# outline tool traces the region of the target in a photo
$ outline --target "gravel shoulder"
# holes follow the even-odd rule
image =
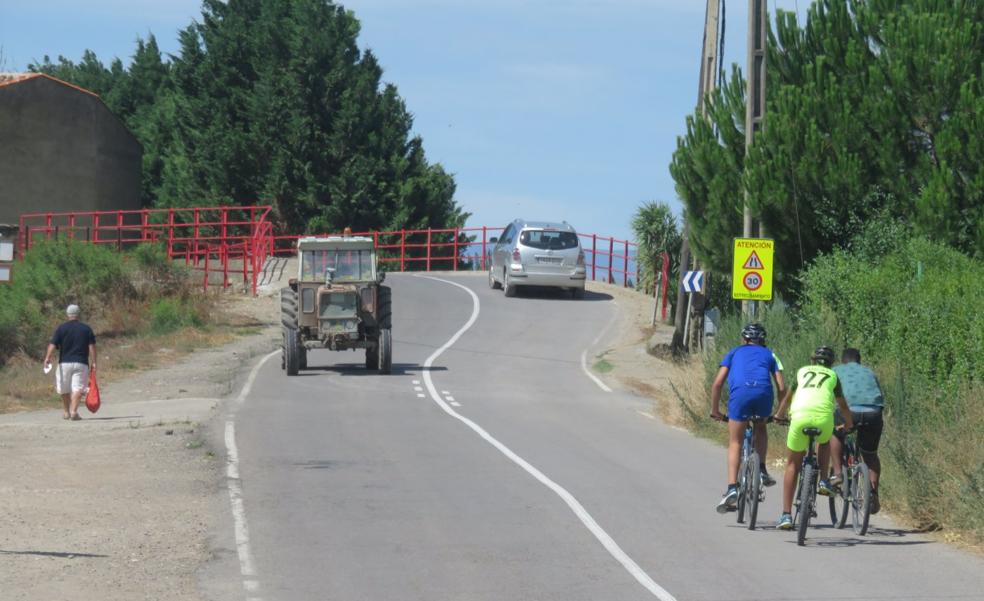
[[[230,295],[224,304],[228,310],[255,318],[266,325],[259,332],[217,348],[197,351],[163,368],[153,369],[101,386],[102,409],[78,422],[62,421],[60,409],[0,416],[0,564],[0,599],[65,601],[72,600],[129,601],[136,599],[203,600],[198,580],[200,568],[222,551],[214,541],[215,499],[224,494],[222,450],[212,448],[207,424],[221,409],[222,399],[230,395],[236,380],[252,358],[276,348],[279,329],[274,322],[278,284],[271,282],[256,299]]]

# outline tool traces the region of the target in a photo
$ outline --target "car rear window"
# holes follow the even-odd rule
[[[520,239],[520,243],[525,246],[537,249],[546,250],[562,250],[574,248],[578,247],[578,238],[576,234],[572,232],[551,230],[526,230],[521,233]]]

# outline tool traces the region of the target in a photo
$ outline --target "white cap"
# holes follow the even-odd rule
[[[68,316],[78,316],[80,313],[80,307],[75,304],[70,304],[65,311]]]

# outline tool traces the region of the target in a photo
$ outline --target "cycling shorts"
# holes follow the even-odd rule
[[[738,394],[729,398],[727,411],[729,420],[736,421],[747,421],[751,416],[766,417],[771,415],[773,403],[773,393],[771,387],[749,387],[744,389]]]
[[[834,414],[815,414],[805,413],[792,416],[787,437],[787,447],[793,452],[803,452],[807,450],[809,443],[809,437],[803,433],[803,428],[818,428],[821,432],[816,438],[817,444],[823,444],[829,442],[834,429]]]
[[[870,409],[862,411],[851,410],[853,423],[856,429],[858,446],[863,454],[877,454],[883,429],[882,409]],[[845,423],[839,409],[835,412],[835,424],[840,425]],[[841,432],[837,432],[838,438],[842,440],[845,435]]]

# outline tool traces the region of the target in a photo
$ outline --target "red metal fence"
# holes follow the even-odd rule
[[[25,214],[20,218],[20,250],[28,250],[37,240],[65,237],[113,246],[121,250],[143,243],[164,243],[169,258],[185,261],[190,268],[203,272],[203,287],[207,290],[211,276],[221,273],[223,288],[242,277],[242,285],[255,294],[260,274],[268,258],[275,255],[293,255],[296,251],[297,235],[274,235],[269,206],[160,209],[126,211]],[[379,260],[391,271],[457,271],[486,270],[493,245],[490,238],[500,235],[502,228],[482,227],[358,232],[354,234],[372,237],[379,252]],[[635,257],[636,243],[592,234],[579,234],[590,279],[631,286],[638,282],[638,269]]]

